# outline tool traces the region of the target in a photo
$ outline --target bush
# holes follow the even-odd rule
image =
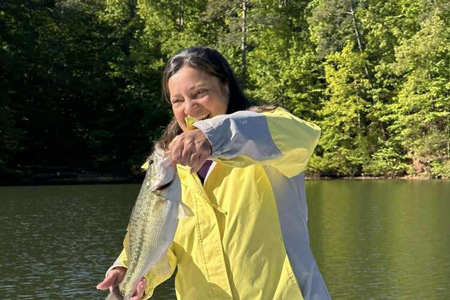
[[[431,164],[431,173],[433,177],[438,178],[446,179],[450,179],[450,160],[446,160],[448,161],[433,161]]]
[[[405,156],[397,152],[396,152],[394,148],[389,145],[380,149],[372,155],[372,159],[368,165],[364,166],[363,170],[366,175],[377,176],[395,177],[405,175],[407,172],[408,165],[405,162]]]

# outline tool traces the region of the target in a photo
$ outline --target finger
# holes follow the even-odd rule
[[[126,270],[127,271],[124,267],[124,269],[120,271],[118,269],[118,274],[116,279],[116,283],[115,281],[114,285],[117,285],[122,282],[126,274]]]
[[[180,143],[176,143],[171,150],[171,157],[174,162],[179,163],[181,159],[183,150],[184,148],[184,144]]]
[[[170,142],[168,147],[170,151],[172,149],[177,142],[178,138],[179,140],[180,135],[177,136]]]
[[[98,284],[96,288],[100,290],[105,290],[114,285],[117,276],[117,272],[111,271],[108,275],[103,281]]]
[[[102,282],[97,285],[97,289],[104,290],[108,289],[109,287],[109,291],[112,292],[115,287],[116,286],[123,281],[124,278],[126,273],[127,269],[123,267],[116,267],[108,273],[106,277]]]
[[[201,165],[198,165],[194,167],[191,167],[191,169],[190,173],[193,174],[197,173],[201,168]]]
[[[198,163],[194,169],[195,172],[198,172],[200,169],[206,162],[209,158],[210,156],[206,153],[204,153],[200,152],[199,154]]]
[[[142,298],[145,292],[146,285],[146,281],[144,277],[138,284],[135,292],[130,300],[138,300]]]
[[[192,156],[196,154],[196,148],[195,144],[191,141],[190,141],[185,144],[182,154],[180,162],[183,166],[184,165],[192,166],[191,160]]]
[[[203,162],[201,160],[201,153],[195,152],[197,153],[193,153],[190,160],[191,172],[191,174],[193,174],[199,171],[202,166],[203,166]]]

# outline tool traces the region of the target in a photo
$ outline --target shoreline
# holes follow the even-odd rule
[[[106,184],[141,184],[144,177],[145,173],[137,167],[131,168],[129,173],[121,172],[102,172],[90,170],[84,167],[51,166],[33,165],[21,166],[15,170],[1,173],[2,170],[0,168],[0,186],[17,186],[56,185],[65,185]],[[450,179],[434,178],[425,175],[419,176],[400,176],[396,177],[382,176],[344,176],[340,177],[305,175],[306,180],[410,180],[414,181],[419,180],[450,180]]]
[[[28,185],[32,186],[39,185],[72,185],[95,184],[109,184],[132,183],[137,183],[141,182],[144,175],[137,172],[134,174],[124,174],[108,172],[98,172],[82,169],[84,168],[57,167],[27,166],[8,173],[0,174],[0,186],[24,186]]]
[[[25,179],[27,180],[22,180],[6,181],[0,180],[0,187],[5,186],[26,186],[65,185],[84,185],[107,184],[138,184],[142,182],[139,178],[112,177],[106,176],[100,176],[98,177],[76,178],[62,178],[56,179],[52,178],[46,179],[33,180]]]
[[[413,181],[432,180],[445,181],[450,179],[440,178],[435,178],[422,176],[405,176],[394,177],[372,176],[356,176],[352,177],[348,176],[338,177],[333,177],[323,176],[325,177],[306,176],[307,181],[308,180],[409,180]]]
[[[131,176],[122,175],[124,176],[105,174],[91,174],[87,175],[83,174],[78,174],[75,176],[48,176],[48,174],[36,174],[33,176],[25,178],[16,178],[8,180],[0,179],[0,186],[26,186],[49,185],[84,185],[107,184],[141,184],[144,176]],[[306,176],[305,179],[309,181],[322,180],[398,180],[419,181],[430,180],[445,181],[450,179],[442,179],[413,176],[390,177],[362,176],[348,177],[350,176],[336,177],[328,177]]]

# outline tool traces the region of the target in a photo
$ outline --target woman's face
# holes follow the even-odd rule
[[[168,80],[168,86],[173,112],[178,123],[184,132],[187,130],[185,119],[187,117],[193,117],[199,120],[202,120],[226,113],[229,101],[229,94],[228,87],[220,82],[218,78],[205,72],[186,65],[183,67]]]

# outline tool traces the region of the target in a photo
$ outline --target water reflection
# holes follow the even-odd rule
[[[450,235],[450,182],[440,181],[342,181],[311,181],[307,182],[312,247],[333,299],[402,299],[406,298],[447,299],[450,295]],[[104,272],[121,250],[121,242],[131,209],[139,189],[139,185],[93,185],[89,186],[0,187],[0,266],[1,270],[0,287],[3,299],[102,299],[106,293],[95,290],[96,283],[104,276]],[[173,279],[156,290],[154,299],[174,299]]]
[[[450,280],[450,238],[448,234],[450,227],[450,182],[426,181],[414,182],[397,180],[399,181],[352,181],[308,182],[308,190],[310,209],[310,226],[312,246],[331,293],[334,299],[447,299],[450,295],[448,284]]]

